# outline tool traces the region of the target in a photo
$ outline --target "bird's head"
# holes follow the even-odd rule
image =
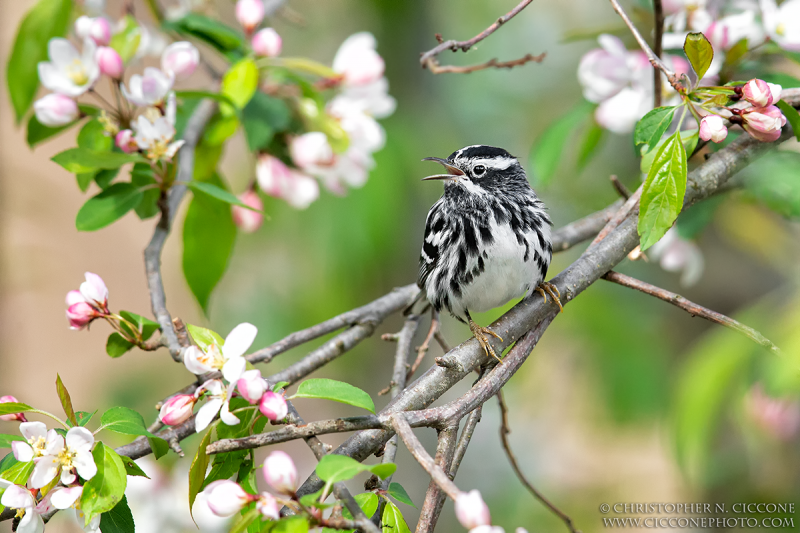
[[[423,161],[435,161],[443,165],[447,173],[433,175],[423,178],[423,180],[445,180],[446,189],[454,186],[473,194],[497,193],[507,189],[512,189],[521,184],[527,185],[527,179],[524,171],[516,158],[503,149],[485,145],[476,145],[463,148],[453,153],[446,159],[431,157],[423,159]]]

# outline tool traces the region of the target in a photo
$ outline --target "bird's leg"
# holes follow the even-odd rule
[[[547,294],[549,294],[553,300],[558,306],[561,312],[563,313],[563,307],[560,301],[560,292],[556,286],[548,282],[543,281],[535,290],[540,293],[543,297],[545,303],[547,303]]]
[[[480,326],[474,322],[467,311],[468,324],[473,336],[477,339],[487,356],[492,356],[500,362],[503,362],[496,354],[488,339],[487,334],[493,336],[502,342],[504,341],[500,336],[489,328]]]

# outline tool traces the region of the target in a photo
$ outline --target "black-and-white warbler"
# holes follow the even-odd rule
[[[421,255],[418,284],[426,298],[437,312],[444,308],[459,320],[466,323],[487,354],[499,359],[488,340],[487,334],[502,340],[498,334],[488,328],[476,325],[469,312],[483,312],[538,290],[547,301],[547,293],[561,306],[555,286],[544,281],[552,257],[551,222],[544,205],[529,184],[524,170],[516,158],[503,149],[484,145],[461,148],[446,159],[431,157],[424,159],[441,163],[448,173],[429,176],[423,179],[445,181],[444,195],[432,206],[427,218]]]

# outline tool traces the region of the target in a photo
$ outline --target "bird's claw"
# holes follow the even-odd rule
[[[483,327],[470,320],[469,325],[471,331],[483,349],[487,356],[494,357],[497,361],[502,362],[495,352],[488,339],[487,334],[492,336],[503,342],[502,337],[487,327]]]
[[[559,308],[561,313],[563,313],[563,307],[560,301],[560,292],[556,286],[548,282],[541,282],[535,290],[541,294],[543,298],[545,303],[547,303],[547,295],[549,294],[553,300]]]

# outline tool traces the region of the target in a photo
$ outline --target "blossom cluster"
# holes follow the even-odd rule
[[[460,493],[456,499],[455,504],[455,510],[456,516],[462,526],[468,529],[470,533],[504,533],[504,529],[499,526],[492,526],[491,523],[490,511],[478,490],[470,490],[472,491]],[[515,533],[528,533],[524,528],[520,527],[515,530]]]
[[[41,422],[27,422],[22,414],[4,415],[24,422],[20,422],[20,432],[25,440],[11,442],[13,456],[20,463],[34,463],[31,473],[26,483],[16,484],[0,478],[0,489],[4,489],[0,502],[4,506],[17,510],[17,516],[20,520],[16,530],[20,533],[41,533],[44,529],[43,515],[55,510],[74,509],[86,532],[99,532],[100,516],[96,516],[86,525],[80,507],[80,500],[83,490],[81,482],[91,480],[98,472],[92,453],[95,442],[94,435],[84,427],[72,427],[63,435]],[[12,396],[4,396],[0,402],[17,402]]]
[[[202,349],[197,346],[191,346],[184,350],[183,360],[187,369],[198,376],[217,371],[222,373],[222,379],[215,378],[207,380],[192,394],[182,394],[176,395],[165,401],[160,410],[160,420],[168,425],[176,425],[184,422],[192,416],[195,404],[203,398],[206,402],[198,411],[195,420],[196,431],[200,432],[206,429],[215,417],[219,414],[221,421],[228,425],[236,425],[241,421],[230,409],[230,400],[236,393],[253,405],[257,404],[261,413],[271,421],[283,420],[288,414],[287,403],[281,394],[268,390],[268,385],[258,369],[246,370],[246,360],[243,356],[254,340],[258,329],[250,323],[243,323],[235,327],[229,334],[222,345],[212,343]]]

